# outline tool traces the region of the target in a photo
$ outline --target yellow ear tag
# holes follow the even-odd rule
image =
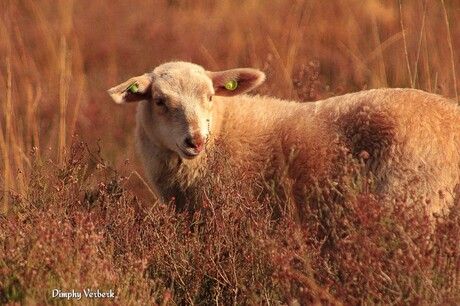
[[[137,93],[138,91],[138,84],[136,83],[134,83],[128,87],[127,90],[128,91],[130,91],[132,93]]]
[[[233,81],[230,81],[225,84],[225,88],[230,91],[231,91],[235,90],[238,86],[238,82],[235,80],[231,80]]]

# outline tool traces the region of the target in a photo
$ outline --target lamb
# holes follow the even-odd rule
[[[242,68],[216,72],[207,71],[201,66],[185,62],[169,62],[159,66],[151,72],[128,80],[108,90],[115,103],[138,102],[136,135],[138,149],[149,180],[158,196],[167,203],[172,197],[179,208],[191,204],[187,194],[199,193],[203,179],[212,175],[210,157],[212,152],[220,152],[234,171],[235,180],[243,175],[259,182],[273,178],[290,163],[286,176],[292,184],[292,192],[297,205],[302,205],[305,194],[317,181],[333,178],[336,173],[340,155],[344,148],[356,159],[365,156],[366,169],[374,175],[376,191],[393,197],[400,188],[415,188],[422,198],[430,199],[427,209],[429,213],[442,213],[452,204],[459,178],[459,110],[456,104],[440,96],[413,89],[377,89],[348,94],[310,103],[301,103],[264,96],[243,94],[262,84],[265,79],[264,73],[256,69]]]

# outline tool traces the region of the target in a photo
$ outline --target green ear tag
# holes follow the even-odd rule
[[[238,86],[238,82],[235,80],[231,80],[233,81],[230,81],[225,84],[225,88],[230,91],[231,91],[235,90]]]
[[[136,83],[134,83],[128,87],[127,90],[128,91],[130,91],[132,93],[137,93],[138,91],[138,84]]]

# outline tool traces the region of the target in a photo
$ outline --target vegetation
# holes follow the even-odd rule
[[[307,102],[347,92],[379,87],[414,87],[457,99],[460,27],[455,24],[460,14],[460,4],[455,1],[354,1],[332,2],[308,0],[290,1],[233,1],[183,0],[127,2],[123,1],[43,1],[0,1],[0,262],[0,304],[114,304],[118,305],[233,304],[332,304],[420,304],[455,305],[460,303],[460,208],[458,204],[446,215],[430,220],[416,194],[409,192],[395,203],[378,198],[372,191],[372,179],[362,175],[362,164],[344,161],[339,200],[335,185],[319,186],[310,193],[319,199],[302,211],[304,223],[295,222],[292,212],[279,210],[288,199],[269,199],[261,203],[250,194],[247,182],[236,182],[227,177],[207,182],[208,198],[193,215],[175,213],[172,205],[160,205],[146,183],[134,152],[133,133],[135,107],[116,107],[105,90],[133,75],[139,75],[161,63],[173,59],[190,60],[213,70],[247,66],[261,68],[269,77],[258,93]],[[60,299],[51,297],[53,289],[82,291],[86,288],[115,292],[115,299]]]

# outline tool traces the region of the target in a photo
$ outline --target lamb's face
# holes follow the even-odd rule
[[[214,92],[212,81],[206,74],[202,67],[191,64],[178,65],[174,63],[159,66],[153,71],[152,92],[152,97],[149,102],[148,111],[144,120],[148,121],[147,125],[152,127],[150,135],[156,138],[158,142],[170,150],[175,152],[183,158],[192,159],[199,155],[204,149],[211,133],[212,117],[212,99]]]
[[[151,73],[132,78],[125,82],[112,88],[108,91],[116,103],[122,104],[128,102],[143,101],[139,109],[141,118],[139,123],[146,131],[151,142],[157,146],[177,153],[181,158],[192,159],[198,156],[204,150],[210,136],[213,118],[212,107],[213,103],[212,99],[213,95],[232,96],[246,92],[260,85],[265,80],[265,75],[258,70],[246,68],[215,72],[206,71],[200,66],[191,63],[181,62],[171,62],[159,66]]]

